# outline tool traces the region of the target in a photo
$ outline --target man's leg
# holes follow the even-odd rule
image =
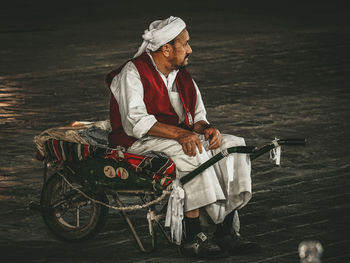
[[[196,156],[190,157],[184,154],[181,146],[177,141],[156,137],[150,137],[150,136],[135,142],[127,151],[132,153],[141,154],[151,151],[157,151],[165,153],[168,156],[172,158],[176,166],[178,179],[187,174],[212,157],[211,152],[208,152],[203,149],[202,155],[198,151]],[[210,167],[183,186],[186,195],[184,207],[185,212],[197,209],[208,205],[214,203],[219,200],[225,200],[225,196],[217,177],[215,175],[215,171],[213,167]]]
[[[243,254],[252,253],[260,251],[260,247],[257,243],[249,241],[241,237],[239,233],[235,231],[232,227],[234,215],[235,211],[233,211],[225,217],[224,223],[217,224],[217,228],[214,234],[213,240],[218,246],[224,250],[228,251],[231,253],[239,254]]]
[[[184,254],[192,256],[207,258],[215,258],[227,256],[228,254],[223,252],[217,244],[208,239],[206,235],[202,232],[199,219],[199,209],[218,200],[224,200],[225,197],[217,178],[213,166],[195,178],[189,183],[183,186],[186,195],[185,202],[185,216],[184,221],[186,238],[183,243],[181,249]],[[148,151],[158,151],[164,153],[172,158],[177,168],[177,176],[180,178],[196,168],[207,160],[212,157],[211,152],[206,152],[203,148],[203,153],[192,157],[187,156],[183,153],[182,146],[174,140],[169,140],[161,138],[149,137],[136,142],[128,149],[128,152],[142,154]]]
[[[218,223],[214,236],[214,241],[222,248],[234,253],[249,253],[257,251],[259,247],[256,243],[250,242],[241,238],[241,237],[237,230],[233,229],[236,209],[243,207],[247,204],[251,197],[250,158],[245,154],[231,154],[231,155],[217,163],[215,166],[215,170],[224,191],[226,197],[225,212],[226,215],[222,223]],[[215,150],[213,154],[215,154],[224,149],[235,146],[244,146],[245,144],[244,139],[239,137],[222,134],[222,145],[220,150],[219,149]]]
[[[204,258],[220,258],[228,256],[228,253],[220,248],[215,242],[213,242],[202,232],[199,219],[199,209],[194,209],[196,210],[186,211],[184,221],[185,227],[186,237],[183,243],[182,242],[181,250],[184,255],[193,256]]]
[[[185,236],[186,240],[188,240],[192,241],[196,235],[202,232],[199,219],[199,209],[196,209],[191,211],[185,212],[184,224],[185,226]]]
[[[232,231],[232,228],[234,216],[235,210],[234,210],[226,216],[223,222],[221,223],[216,224],[216,231],[214,232],[214,236],[217,237],[222,237],[226,235]]]

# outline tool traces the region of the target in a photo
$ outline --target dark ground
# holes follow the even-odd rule
[[[188,24],[193,52],[189,69],[200,87],[208,113],[208,119],[224,132],[245,137],[248,145],[262,145],[277,137],[306,137],[309,143],[305,148],[282,148],[282,167],[278,168],[269,162],[267,156],[253,162],[253,199],[241,212],[242,234],[262,245],[263,251],[258,254],[241,256],[235,255],[221,262],[298,262],[297,247],[302,240],[319,240],[324,246],[323,262],[350,263],[349,213],[350,161],[349,155],[350,41],[348,13],[341,1],[327,3],[286,1],[283,5],[277,1],[185,2],[154,2],[154,8],[131,1],[122,7],[115,1],[43,2],[13,1],[1,4],[0,15],[0,154],[0,262],[201,262],[183,258],[161,238],[160,250],[152,254],[143,254],[138,251],[120,215],[113,213],[104,231],[90,241],[77,244],[62,243],[51,237],[39,214],[26,208],[30,200],[38,200],[41,187],[41,164],[34,159],[35,147],[32,138],[46,128],[64,125],[76,120],[103,120],[108,118],[108,92],[103,83],[105,74],[133,55],[141,41],[141,34],[151,20],[167,17],[171,14],[182,17]],[[138,214],[137,219],[145,226],[146,220]]]

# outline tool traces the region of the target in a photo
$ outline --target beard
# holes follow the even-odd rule
[[[174,69],[177,70],[187,67],[188,63],[188,60],[186,63],[186,59],[189,59],[187,58],[191,55],[190,54],[186,54],[186,57],[185,55],[184,59],[181,64],[175,65]]]

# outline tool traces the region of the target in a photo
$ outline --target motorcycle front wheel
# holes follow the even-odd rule
[[[80,184],[71,182],[73,188],[67,184],[60,175],[56,173],[50,177],[44,186],[41,196],[42,215],[45,223],[52,233],[57,237],[65,241],[80,241],[89,239],[96,235],[105,225],[108,214],[108,208],[102,205],[88,199],[78,192],[75,188],[82,190],[85,194],[85,190]],[[98,194],[90,192],[86,192],[89,197],[103,202],[108,204],[108,200],[105,194]]]

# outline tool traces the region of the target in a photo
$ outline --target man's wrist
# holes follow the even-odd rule
[[[203,131],[210,128],[215,128],[212,124],[206,123],[207,124],[203,124]]]
[[[200,121],[196,123],[195,123],[194,127],[194,131],[201,134],[204,134],[204,131],[207,129],[214,128],[214,126],[210,124],[205,121]]]

